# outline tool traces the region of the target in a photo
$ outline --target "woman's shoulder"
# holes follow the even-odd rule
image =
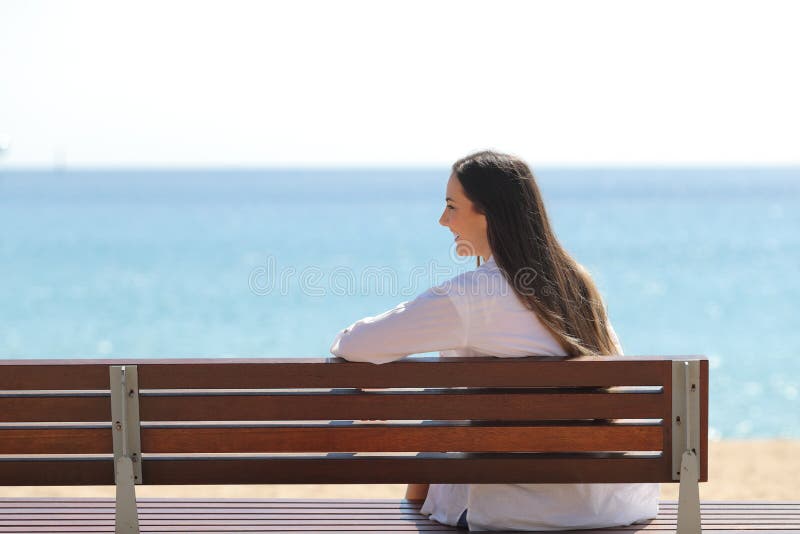
[[[494,263],[484,263],[476,269],[467,271],[460,273],[446,281],[430,288],[431,291],[437,294],[456,296],[477,296],[484,295],[502,287],[504,280],[502,274]]]

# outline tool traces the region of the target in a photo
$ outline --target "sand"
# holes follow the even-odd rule
[[[800,440],[723,440],[711,442],[709,448],[709,482],[700,484],[701,500],[789,500],[800,501]],[[137,493],[138,497],[258,498],[402,498],[406,485],[388,484],[384,485],[262,485],[240,486],[138,486]],[[85,486],[81,487],[0,487],[0,497],[48,497],[52,496],[71,497],[114,497],[114,487]],[[678,484],[661,484],[663,499],[677,499]]]

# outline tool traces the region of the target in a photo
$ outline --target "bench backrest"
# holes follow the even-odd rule
[[[464,482],[481,483],[670,482],[678,480],[675,461],[686,448],[682,428],[695,429],[689,448],[699,449],[700,480],[707,480],[708,361],[701,358],[630,357],[561,359],[560,358],[420,358],[379,365],[351,363],[336,359],[0,360],[0,485],[114,485],[114,453],[120,454],[122,440],[133,454],[139,484],[348,483]],[[695,411],[687,410],[681,402],[689,390],[696,396]],[[118,383],[123,365],[127,381],[123,390]]]

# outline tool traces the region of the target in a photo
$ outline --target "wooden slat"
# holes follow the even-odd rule
[[[532,390],[440,390],[421,392],[367,392],[359,390],[332,391],[328,393],[274,393],[264,394],[241,392],[222,394],[205,394],[189,390],[167,393],[141,392],[140,397],[140,414],[143,421],[264,420],[425,419],[530,420],[663,418],[670,416],[662,411],[663,400],[660,392],[593,392],[560,389],[551,394],[548,389]],[[0,422],[90,422],[111,420],[109,394],[32,394],[0,395]]]
[[[90,458],[86,459],[71,458],[61,459],[49,459],[45,458],[24,460],[0,458],[0,485],[7,486],[56,486],[79,485],[111,485],[115,484],[113,457],[99,459]]]
[[[412,387],[533,387],[652,385],[660,385],[670,368],[668,362],[630,359],[617,359],[613,361],[599,361],[595,359],[563,361],[546,361],[530,358],[507,359],[483,358],[437,358],[426,360],[406,360],[377,366],[372,364],[333,361],[325,365],[316,365],[311,372],[305,363],[271,364],[267,366],[255,364],[211,364],[200,366],[182,366],[177,370],[174,364],[147,365],[139,368],[140,388],[239,388],[243,387],[280,388],[308,387],[313,388],[349,387],[366,388]]]
[[[60,421],[71,422],[111,421],[110,399],[110,394],[98,395],[94,394],[81,396],[49,395],[0,396],[0,422],[56,422]]]
[[[670,371],[671,359],[655,357],[586,357],[567,360],[556,358],[529,357],[525,358],[425,358],[409,359],[378,366],[372,364],[347,362],[337,359],[258,359],[88,360],[14,360],[0,361],[0,389],[13,390],[59,389],[63,390],[108,388],[108,365],[137,365],[139,369],[139,386],[143,389],[224,388],[330,388],[445,387],[534,387],[662,385]]]
[[[482,390],[475,392],[452,390],[399,393],[351,391],[338,393],[292,394],[241,394],[207,395],[190,393],[152,396],[143,393],[140,397],[140,416],[143,421],[314,420],[356,420],[375,419],[414,420],[427,419],[450,420],[493,420],[500,421],[523,420],[606,419],[656,419],[670,416],[663,410],[664,402],[660,393],[654,392],[643,393],[573,392],[561,390],[557,393],[549,393],[545,390],[527,392],[519,390],[495,392],[491,390]]]
[[[589,424],[565,426],[554,425],[538,426],[401,425],[273,427],[213,427],[143,428],[141,435],[142,453],[229,453],[292,452],[387,452],[432,451],[493,452],[575,452],[608,451],[659,451],[662,444],[661,427],[657,425],[600,425]],[[23,451],[13,450],[9,453],[18,453]],[[0,453],[5,449],[0,443]],[[80,446],[89,446],[84,442]]]
[[[0,360],[0,390],[86,390],[109,389],[109,364],[102,363],[89,360],[50,360],[46,363],[40,360]]]
[[[328,484],[349,483],[471,483],[634,482],[663,482],[670,478],[670,467],[662,457],[631,457],[578,455],[552,456],[520,454],[490,455],[456,454],[445,457],[426,455],[414,457],[352,457],[311,459],[279,457],[268,459],[251,458],[229,459],[166,459],[146,458],[143,464],[143,479],[149,484],[234,484],[267,483],[271,484],[312,483]]]
[[[223,425],[147,427],[141,429],[142,453],[157,453],[370,452],[460,451],[465,452],[580,452],[607,451],[658,451],[662,441],[660,424],[570,424],[500,425],[452,422],[441,422],[426,425],[408,424],[305,425],[269,426],[247,425]],[[0,454],[105,454],[113,452],[112,433],[108,425],[0,428]]]
[[[541,455],[521,454],[482,454],[419,455],[412,457],[251,457],[243,456],[231,458],[188,457],[178,458],[145,456],[143,464],[143,481],[147,484],[179,485],[186,484],[340,484],[376,484],[426,482],[439,483],[504,483],[603,482],[664,482],[670,479],[670,467],[663,457],[648,457],[609,455]],[[20,485],[97,485],[114,484],[112,460],[44,459],[30,460],[0,459],[0,484],[9,486]]]
[[[0,454],[99,454],[113,453],[112,432],[110,426],[104,427],[60,428],[24,428],[0,429]]]

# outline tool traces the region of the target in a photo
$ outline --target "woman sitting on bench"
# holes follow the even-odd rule
[[[478,256],[478,269],[460,275],[380,315],[361,319],[338,334],[330,350],[335,355],[353,361],[384,363],[417,353],[440,351],[442,356],[484,356],[519,357],[533,355],[622,355],[622,350],[606,315],[601,297],[588,272],[565,251],[553,233],[531,170],[520,158],[485,150],[455,162],[446,189],[446,206],[439,222],[453,232],[458,256]],[[428,485],[411,484],[406,497],[425,500],[422,511],[441,523],[479,530],[549,530],[619,526],[656,517],[658,510],[658,484],[434,484]]]

